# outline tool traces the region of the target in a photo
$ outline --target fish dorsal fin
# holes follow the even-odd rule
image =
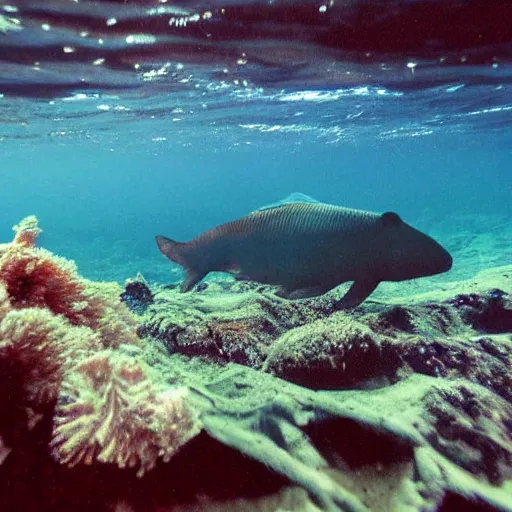
[[[274,203],[267,205],[263,206],[252,212],[253,213],[260,211],[264,211],[272,209],[278,208],[292,204],[311,203],[316,204],[320,202],[304,193],[296,192],[289,195],[285,198]]]
[[[301,206],[305,206],[310,205],[313,203],[292,202],[290,203],[282,204],[278,205],[265,207],[264,209],[260,209],[250,213],[247,217],[250,217],[254,215],[260,215],[267,212],[278,211],[280,210],[292,208],[294,206],[298,207]],[[314,203],[319,205],[322,203]]]
[[[270,205],[260,208],[257,210],[250,213],[249,216],[260,214],[262,212],[267,212],[273,210],[277,210],[281,209],[285,207],[289,207],[292,204],[301,204],[299,203],[289,203],[285,204],[275,205]]]

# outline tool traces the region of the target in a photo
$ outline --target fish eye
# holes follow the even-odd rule
[[[382,222],[383,221],[385,226],[397,225],[401,223],[403,221],[402,220],[398,214],[394,212],[386,212],[381,215]]]

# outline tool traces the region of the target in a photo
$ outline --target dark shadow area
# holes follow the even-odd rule
[[[192,502],[199,497],[222,501],[240,497],[255,498],[277,492],[289,482],[262,465],[202,434],[188,443],[169,463],[160,463],[140,479],[132,471],[98,463],[90,467],[84,465],[70,469],[57,463],[50,457],[47,443],[52,426],[45,422],[40,424],[24,441],[23,449],[11,453],[0,469],[0,511],[9,512],[51,510],[55,512],[70,512],[111,511],[118,502],[129,503],[136,511],[149,511],[164,507]]]
[[[471,501],[459,495],[448,492],[438,508],[438,512],[491,512],[496,510],[496,509],[480,501]]]
[[[413,457],[413,448],[388,434],[378,432],[350,419],[333,419],[308,425],[304,430],[311,439],[312,443],[333,467],[339,466],[340,459],[352,470],[362,466],[379,464],[385,465],[410,461]]]

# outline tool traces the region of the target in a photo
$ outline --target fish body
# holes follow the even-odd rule
[[[449,253],[433,239],[404,222],[396,213],[388,212],[383,214],[318,203],[298,202],[260,210],[240,219],[212,228],[187,243],[180,243],[159,235],[155,239],[161,252],[173,261],[183,266],[188,274],[180,290],[188,291],[207,274],[212,271],[230,272],[239,278],[271,285],[279,285],[277,295],[291,299],[318,296],[347,281],[355,281],[340,303],[342,307],[355,307],[367,298],[381,281],[399,281],[437,274],[449,270],[453,261]]]

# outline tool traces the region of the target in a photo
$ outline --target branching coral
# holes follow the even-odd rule
[[[65,319],[46,310],[37,308],[28,308],[9,311],[0,323],[0,360],[4,360],[4,368],[9,373],[17,373],[23,375],[22,383],[23,387],[22,394],[24,404],[43,406],[50,403],[57,398],[61,379],[63,375],[80,357],[102,348],[99,337],[90,328],[75,326],[71,328]]]
[[[200,431],[197,419],[188,403],[187,388],[167,389],[155,379],[149,367],[117,350],[121,344],[138,343],[135,318],[119,299],[120,287],[114,283],[95,283],[79,277],[74,263],[34,246],[39,232],[36,217],[29,217],[14,228],[16,234],[13,243],[0,245],[0,381],[0,385],[9,386],[16,406],[31,413],[19,415],[27,423],[31,418],[54,414],[54,427],[51,448],[56,459],[69,466],[99,462],[116,464],[120,467],[136,467],[140,475],[154,467],[158,459],[168,461],[177,449]],[[6,425],[11,428],[11,420]]]
[[[127,343],[136,342],[135,321],[125,306],[119,301],[120,287],[115,283],[94,283],[80,277],[77,272],[74,262],[56,256],[48,251],[35,247],[35,239],[40,232],[35,217],[29,217],[13,228],[16,234],[13,243],[3,245],[0,249],[0,282],[4,283],[12,307],[17,309],[28,308],[37,308],[46,309],[57,315],[62,315],[73,325],[87,326],[100,334],[104,346],[116,346],[121,342]]]
[[[0,245],[0,385],[9,389],[9,400],[18,407],[29,408],[44,414],[48,414],[59,394],[60,385],[65,373],[81,360],[106,347],[116,347],[122,343],[138,343],[135,318],[119,300],[119,286],[114,283],[94,283],[80,277],[77,272],[74,263],[54,255],[48,251],[34,247],[40,231],[34,216],[25,219],[14,228],[15,236],[12,243]],[[3,422],[12,427],[8,419],[2,418]]]
[[[136,467],[138,476],[153,468],[159,457],[167,462],[179,448],[200,431],[199,423],[188,403],[186,388],[159,390],[159,386],[149,376],[149,369],[132,358],[109,351],[104,351],[84,361],[67,374],[62,386],[60,401],[56,411],[52,447],[55,458],[71,467],[80,462],[91,464],[95,461],[114,463],[121,467]]]

